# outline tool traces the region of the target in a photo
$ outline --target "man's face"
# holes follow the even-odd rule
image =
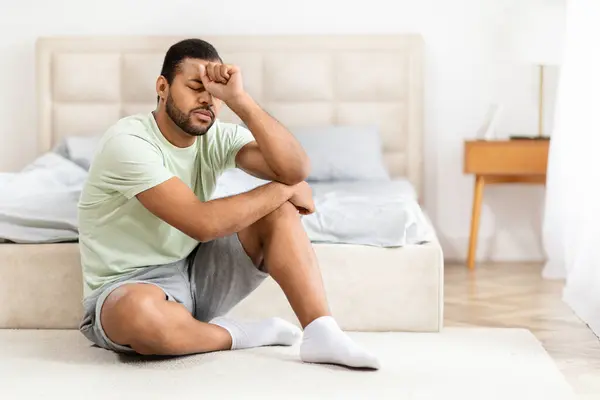
[[[188,134],[194,136],[200,136],[205,134],[213,124],[220,108],[221,102],[206,91],[200,78],[199,65],[206,64],[207,61],[195,59],[185,59],[180,65],[172,83],[169,88],[165,106],[166,111],[169,116],[178,127]]]

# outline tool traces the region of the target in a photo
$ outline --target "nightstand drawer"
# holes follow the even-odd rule
[[[483,175],[542,175],[546,173],[549,144],[546,140],[535,141],[521,140],[505,141],[466,141],[465,152],[464,172]]]

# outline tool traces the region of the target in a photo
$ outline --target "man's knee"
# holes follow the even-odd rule
[[[287,201],[274,211],[266,216],[262,219],[259,228],[261,237],[265,238],[270,237],[282,228],[291,224],[295,224],[300,223],[300,215],[296,207],[291,202]]]
[[[293,204],[287,201],[277,209],[265,217],[265,222],[269,223],[278,222],[283,219],[295,219],[295,220],[299,219],[299,213],[297,209]]]
[[[239,232],[238,237],[246,253],[252,260],[255,266],[261,266],[263,262],[263,250],[264,240],[272,236],[274,228],[279,224],[286,221],[292,221],[292,217],[298,219],[299,214],[294,205],[289,202],[285,202],[282,206],[264,217],[251,226]]]
[[[166,322],[160,307],[160,303],[166,301],[164,293],[160,288],[149,284],[135,284],[131,285],[123,285],[108,296],[102,308],[101,317],[102,326],[109,339],[118,344],[131,346],[137,352],[141,354],[152,354],[154,348],[165,346],[168,339],[169,327],[166,326]]]

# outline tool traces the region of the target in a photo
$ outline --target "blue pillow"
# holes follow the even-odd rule
[[[345,181],[368,180],[391,180],[383,160],[381,139],[377,127],[373,126],[324,126],[320,127],[307,127],[289,128],[306,151],[311,161],[311,171],[307,181]]]

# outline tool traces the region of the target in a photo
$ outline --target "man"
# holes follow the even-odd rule
[[[269,275],[281,286],[304,330],[299,354],[304,362],[341,364],[351,367],[379,368],[378,360],[351,340],[339,327],[330,313],[315,255],[301,224],[300,215],[312,213],[314,208],[310,187],[304,182],[309,170],[309,159],[293,135],[258,106],[244,89],[240,68],[223,63],[214,47],[203,40],[191,39],[174,44],[166,54],[161,74],[156,83],[159,104],[154,112],[121,119],[102,138],[79,203],[80,245],[85,286],[84,315],[80,328],[83,334],[98,346],[118,352],[135,352],[146,355],[177,355],[275,345],[291,345],[301,338],[301,329],[279,318],[254,322],[233,320],[223,315],[249,294]],[[226,198],[211,200],[217,179],[227,169],[236,167],[271,182],[248,192]],[[238,115],[248,128],[216,120],[223,102]]]

